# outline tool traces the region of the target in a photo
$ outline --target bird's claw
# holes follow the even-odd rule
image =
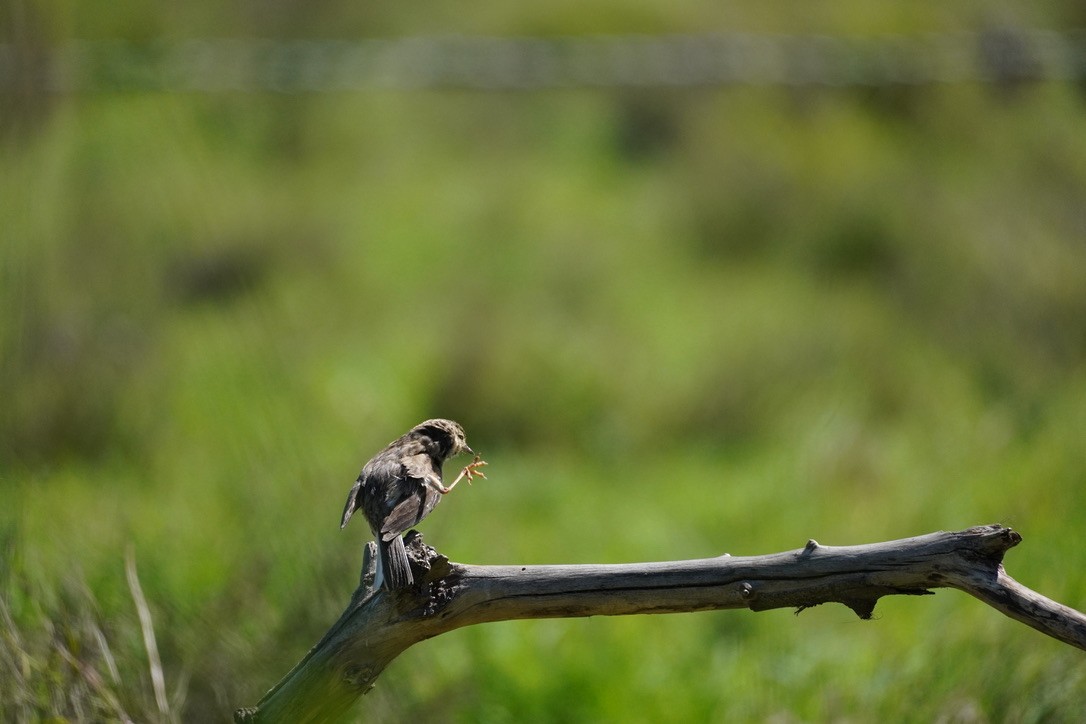
[[[486,461],[481,460],[477,454],[472,463],[467,465],[462,472],[470,486],[473,478],[478,477],[486,479],[486,475],[479,468],[488,464]]]
[[[480,456],[476,455],[472,462],[465,466],[457,477],[448,488],[441,492],[444,494],[450,491],[461,479],[465,479],[470,485],[472,480],[477,477],[486,479],[486,475],[478,469],[488,464],[486,461],[481,460]]]

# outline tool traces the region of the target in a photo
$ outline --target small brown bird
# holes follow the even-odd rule
[[[475,454],[467,444],[464,431],[460,424],[447,419],[432,419],[421,423],[390,444],[366,463],[348,495],[340,526],[344,528],[356,510],[362,511],[376,540],[379,557],[374,587],[378,589],[383,585],[392,592],[413,585],[413,578],[401,535],[428,515],[440,500],[463,478],[486,477],[477,469],[486,464],[477,454],[448,488],[443,485],[442,466],[446,459],[464,452]]]

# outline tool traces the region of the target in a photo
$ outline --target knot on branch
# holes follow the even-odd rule
[[[255,721],[257,715],[259,710],[255,707],[243,707],[235,710],[233,714],[233,719],[236,724],[245,724],[249,722]]]
[[[966,544],[966,549],[963,553],[967,559],[986,564],[994,569],[1001,565],[1005,554],[1009,549],[1018,545],[1022,540],[1022,536],[1016,531],[1008,527],[998,524],[981,526],[968,529],[959,533]]]
[[[411,530],[404,537],[405,546],[416,583],[409,598],[416,610],[423,617],[432,616],[443,610],[454,597],[457,589],[458,577],[453,575],[454,569],[448,558],[432,547],[424,543],[422,534],[415,530]]]
[[[842,601],[842,603],[850,609],[862,620],[871,620],[873,612],[879,598],[879,596],[869,597],[855,598]],[[801,610],[796,610],[797,615]]]
[[[969,529],[963,533],[977,535],[983,543],[983,547],[1001,555],[1011,548],[1017,546],[1022,540],[1021,534],[1011,528],[998,524],[982,526]]]
[[[370,666],[357,666],[349,668],[344,672],[343,677],[344,681],[358,692],[358,695],[363,695],[374,688],[376,678],[380,671]]]
[[[404,543],[415,580],[424,583],[435,580],[449,573],[450,569],[449,559],[431,546],[424,543],[422,534],[415,530],[411,530],[404,537]]]

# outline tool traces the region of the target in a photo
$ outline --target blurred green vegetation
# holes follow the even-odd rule
[[[257,700],[334,622],[355,585],[365,526],[336,530],[343,497],[364,459],[423,417],[455,417],[490,462],[489,480],[459,491],[422,528],[427,540],[455,560],[477,563],[610,562],[766,553],[820,543],[861,543],[997,521],[1016,526],[1026,541],[1007,558],[1012,576],[1065,604],[1086,608],[1086,444],[1086,112],[1082,87],[1051,81],[1005,91],[978,84],[883,88],[575,89],[493,94],[450,91],[278,96],[110,93],[24,99],[0,112],[0,532],[0,719],[158,717],[122,558],[131,543],[153,615],[175,717],[211,722]],[[874,622],[858,622],[847,609],[527,622],[463,629],[412,649],[388,670],[358,708],[372,721],[1077,721],[1086,695],[1081,655],[957,593],[880,602]],[[964,29],[983,20],[978,9],[910,5],[887,14],[858,3],[796,13],[783,5],[749,6],[722,20],[715,6],[603,6],[491,7],[468,19],[460,6],[434,2],[431,13],[318,6],[248,6],[227,18],[197,6],[97,9],[17,3],[6,29],[41,39],[235,34],[337,36],[445,31],[511,33],[725,30],[881,33]],[[1023,23],[1077,20],[1063,6],[1014,7]],[[62,650],[99,675],[101,687],[75,669]]]

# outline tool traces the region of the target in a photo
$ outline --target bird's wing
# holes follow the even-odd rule
[[[420,453],[404,457],[402,461],[402,471],[409,478],[417,480],[426,486],[436,488],[443,487],[440,467],[435,468],[433,459],[425,453]]]
[[[362,477],[360,476],[356,481],[354,485],[349,492],[342,515],[341,524],[341,529],[345,527],[355,511],[358,507],[358,499],[362,484]]]
[[[426,453],[402,458],[402,473],[412,485],[407,486],[414,491],[395,505],[385,518],[382,525],[382,537],[388,537],[399,535],[418,523],[431,512],[441,498],[438,488],[442,484],[440,470],[436,471],[430,458]]]

